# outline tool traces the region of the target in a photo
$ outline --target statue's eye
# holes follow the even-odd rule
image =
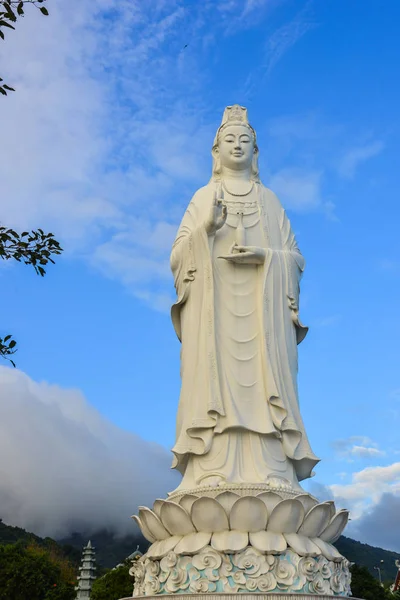
[[[230,137],[226,137],[225,140],[227,143],[231,143],[234,142],[234,137],[232,136],[228,136]]]

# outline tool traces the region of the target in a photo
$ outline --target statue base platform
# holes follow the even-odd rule
[[[288,593],[241,593],[240,598],[244,600],[315,600],[315,595]],[[237,595],[233,593],[204,593],[195,595],[198,600],[237,600]],[[193,595],[191,594],[179,594],[180,600],[193,600]],[[337,596],[327,595],[317,595],[322,600],[332,600],[337,599]],[[141,599],[154,600],[159,596],[143,596],[135,598]],[[361,600],[356,598],[347,596],[342,596],[343,600]],[[176,596],[173,594],[164,595],[165,598]],[[132,600],[132,597],[121,599],[122,600]]]
[[[290,549],[280,553],[272,554],[263,553],[251,546],[237,552],[224,552],[207,545],[198,553],[177,555],[173,550],[161,559],[149,558],[146,554],[134,562],[130,572],[135,578],[133,597],[152,597],[168,595],[190,596],[194,594],[199,595],[232,597],[238,594],[248,596],[266,596],[270,598],[300,598],[304,600],[315,596],[327,598],[347,598],[351,595],[350,584],[351,578],[349,561],[340,555],[335,561],[329,560],[324,556],[303,556]]]

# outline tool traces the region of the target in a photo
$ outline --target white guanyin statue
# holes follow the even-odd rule
[[[297,383],[297,347],[308,332],[299,319],[299,284],[305,264],[285,213],[277,197],[259,181],[257,135],[248,122],[246,108],[236,105],[227,107],[213,144],[213,171],[210,183],[196,192],[185,213],[172,249],[171,262],[178,298],[172,309],[172,321],[181,343],[181,388],[173,466],[183,474],[181,484],[164,499],[156,498],[151,509],[142,505],[134,519],[151,545],[141,559],[134,561],[131,572],[135,576],[134,597],[179,594],[182,600],[193,594],[224,594],[225,600],[232,600],[237,593],[269,596],[273,600],[350,597],[350,563],[333,547],[348,522],[348,510],[337,510],[332,501],[321,502],[301,488],[299,482],[310,477],[317,459],[310,447],[299,410]]]
[[[226,108],[214,141],[212,178],[208,184],[196,192],[185,213],[172,249],[171,262],[178,298],[172,309],[172,319],[177,334],[182,343],[181,362],[182,384],[178,414],[174,466],[184,475],[178,491],[230,483],[266,484],[273,478],[283,478],[295,489],[301,491],[298,482],[311,476],[318,459],[311,450],[299,410],[297,383],[297,346],[308,332],[299,319],[299,284],[304,267],[304,260],[298,248],[288,219],[277,197],[260,182],[256,133],[248,122],[246,109],[236,105]]]

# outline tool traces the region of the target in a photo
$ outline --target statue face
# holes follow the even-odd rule
[[[251,165],[254,153],[254,141],[250,131],[245,125],[230,125],[223,129],[218,140],[218,149],[221,165],[234,170],[243,170],[248,169]]]

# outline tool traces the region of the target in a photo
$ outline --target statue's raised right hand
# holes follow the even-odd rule
[[[227,208],[223,201],[223,193],[221,188],[219,192],[215,191],[211,208],[207,219],[205,223],[205,228],[208,234],[212,234],[219,230],[226,222],[227,214]]]

